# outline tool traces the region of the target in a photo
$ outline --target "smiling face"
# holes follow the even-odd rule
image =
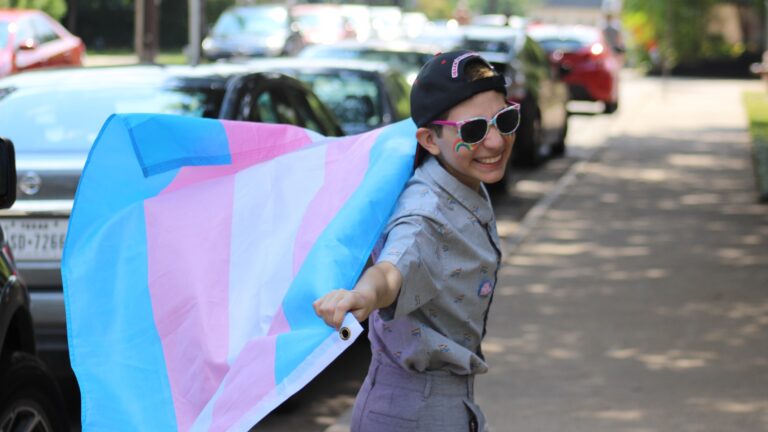
[[[419,142],[428,152],[436,157],[444,168],[461,182],[474,190],[478,190],[481,182],[486,183],[494,183],[499,181],[503,178],[511,153],[515,135],[501,135],[495,126],[491,126],[485,138],[474,146],[459,145],[457,153],[458,131],[454,126],[443,126],[440,134],[429,128],[419,128],[417,132],[417,138]],[[483,117],[490,119],[507,105],[503,96],[495,91],[486,91],[477,94],[457,105],[449,111],[446,121],[457,122],[475,117]]]

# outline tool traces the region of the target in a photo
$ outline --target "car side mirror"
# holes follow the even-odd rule
[[[37,42],[34,39],[30,38],[21,42],[19,46],[19,50],[21,51],[32,50],[36,49],[38,46]]]
[[[10,208],[14,203],[16,199],[16,186],[17,182],[14,146],[10,140],[0,137],[0,208],[5,209]]]

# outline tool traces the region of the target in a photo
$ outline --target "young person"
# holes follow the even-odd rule
[[[315,302],[315,311],[328,324],[338,329],[347,311],[361,321],[368,318],[372,355],[370,369],[356,400],[352,422],[352,432],[431,431],[485,431],[485,419],[473,398],[473,379],[475,374],[487,372],[487,366],[480,348],[501,259],[500,245],[490,200],[483,183],[497,182],[504,176],[519,122],[519,105],[507,103],[504,78],[475,52],[456,51],[436,55],[420,71],[412,89],[411,104],[412,117],[417,126],[417,168],[402,194],[385,230],[374,265],[367,269],[353,289],[333,291]]]

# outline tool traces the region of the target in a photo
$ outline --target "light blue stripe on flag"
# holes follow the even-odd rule
[[[353,288],[405,185],[412,174],[416,144],[414,123],[409,119],[386,127],[381,132],[371,150],[368,169],[360,185],[320,235],[310,251],[284,298],[283,307],[285,315],[293,332],[278,335],[276,355],[276,383],[282,382],[333,330],[322,322],[315,314],[312,305],[315,299],[332,290],[344,287],[349,289]],[[292,333],[300,332],[306,335],[308,339],[299,340]]]
[[[91,151],[79,185],[69,227],[62,263],[70,356],[81,389],[83,430],[101,431],[176,430],[176,422],[161,343],[155,327],[147,281],[146,233],[143,200],[159,193],[174,179],[177,170],[146,178],[137,159],[124,116],[112,116],[105,124]],[[161,146],[163,141],[143,136],[146,145]]]

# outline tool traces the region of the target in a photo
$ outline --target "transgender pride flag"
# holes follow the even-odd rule
[[[153,115],[116,115],[107,120],[91,151],[77,191],[62,262],[71,361],[82,392],[82,427],[87,431],[246,430],[307,383],[345,349],[362,330],[349,314],[347,324],[353,334],[347,341],[313,314],[312,302],[332,289],[353,287],[411,172],[415,147],[415,125],[408,120],[358,136],[330,139],[298,127]]]

